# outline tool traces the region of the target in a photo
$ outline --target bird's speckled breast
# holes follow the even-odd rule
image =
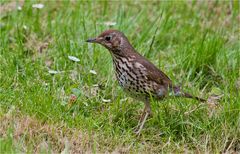
[[[147,74],[142,67],[142,65],[138,63],[131,62],[131,60],[128,60],[124,58],[120,59],[114,59],[114,65],[116,77],[119,83],[119,84],[123,89],[126,92],[133,97],[140,99],[140,100],[145,99],[147,98],[145,97],[149,97],[149,94],[152,93],[153,95],[157,88],[157,84],[153,82],[147,80],[147,78],[146,74]]]

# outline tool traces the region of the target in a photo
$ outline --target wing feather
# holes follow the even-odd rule
[[[153,64],[149,61],[139,54],[137,54],[136,58],[134,58],[135,63],[139,63],[144,67],[146,72],[147,72],[146,75],[148,79],[149,80],[153,81],[161,85],[166,86],[172,86],[172,82],[168,76],[163,72],[159,69]]]

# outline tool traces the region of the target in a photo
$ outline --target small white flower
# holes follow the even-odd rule
[[[45,6],[44,5],[40,3],[38,4],[33,4],[32,7],[34,8],[41,9]]]
[[[23,9],[21,8],[23,7],[19,6],[18,5],[17,10],[21,11]]]
[[[116,25],[116,22],[107,21],[107,22],[102,23],[107,26],[112,26]]]
[[[102,101],[106,103],[107,103],[111,102],[111,99],[106,99],[102,98]]]
[[[90,70],[90,73],[96,75],[98,73],[94,70]]]
[[[78,62],[81,60],[76,57],[72,56],[68,56],[69,59],[73,61]]]
[[[53,70],[49,70],[48,73],[51,74],[58,74],[60,72]]]
[[[27,30],[27,26],[25,25],[23,25],[23,29]]]

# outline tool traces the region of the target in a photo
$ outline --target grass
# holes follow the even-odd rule
[[[239,93],[240,85],[240,60],[239,27],[240,17],[238,1],[188,2],[90,2],[67,1],[57,2],[44,2],[44,8],[40,9],[32,8],[36,1],[17,2],[1,2],[0,27],[1,31],[0,62],[0,101],[0,152],[5,153],[24,153],[81,152],[157,153],[171,153],[196,152],[201,153],[240,152],[240,97]],[[152,101],[153,116],[147,121],[141,136],[137,137],[133,132],[144,104],[127,97],[117,84],[113,74],[111,57],[107,50],[97,45],[87,44],[84,40],[98,35],[103,31],[110,28],[118,29],[124,32],[137,50],[170,76],[174,83],[183,86],[185,90],[195,95],[207,98],[214,94],[223,96],[217,103],[201,104],[193,100],[181,98],[167,99],[160,102]],[[80,58],[80,62],[74,62],[68,59],[68,55]],[[107,21],[117,22],[111,28],[103,23]],[[76,102],[68,102],[72,94],[77,96]],[[48,70],[56,70],[58,74],[50,74]],[[16,10],[16,5],[23,5],[20,11]],[[90,70],[96,70],[96,75],[89,73]],[[112,102],[103,102],[108,98]]]

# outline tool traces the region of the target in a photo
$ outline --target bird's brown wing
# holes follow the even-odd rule
[[[138,62],[144,66],[146,68],[147,74],[148,79],[157,83],[161,85],[170,87],[172,86],[172,82],[168,76],[163,72],[160,70],[153,64],[142,56],[140,55],[137,56],[141,56],[141,58],[137,58],[137,62]]]

